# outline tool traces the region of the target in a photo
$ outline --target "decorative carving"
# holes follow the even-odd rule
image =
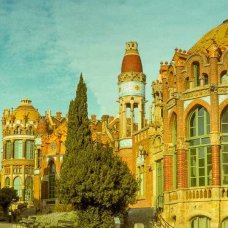
[[[228,86],[224,86],[222,87],[218,87],[218,94],[228,94]]]
[[[166,105],[168,110],[175,106],[176,104],[176,100],[177,99],[173,98],[169,100]]]
[[[187,92],[183,93],[182,98],[182,100],[185,100],[197,98],[207,96],[211,95],[210,94],[209,88],[208,87],[204,89],[191,90]]]
[[[121,73],[118,77],[118,83],[133,81],[139,81],[145,83],[146,81],[146,75],[140,72],[141,73],[130,72],[126,72],[128,73]]]
[[[211,145],[220,145],[220,134],[217,132],[211,132],[210,135]]]
[[[182,137],[181,137],[177,139],[177,149],[180,150],[187,150],[187,145],[186,140]]]

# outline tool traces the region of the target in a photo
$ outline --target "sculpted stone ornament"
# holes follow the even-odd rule
[[[177,149],[180,150],[187,150],[187,144],[185,139],[183,138],[179,138],[177,141]]]
[[[141,72],[140,73],[134,72],[127,72],[125,73],[121,73],[118,77],[118,83],[126,82],[131,81],[141,81],[145,83],[146,81],[146,75]]]
[[[217,132],[211,132],[210,135],[211,145],[220,145],[220,134]]]
[[[216,42],[215,41],[214,39],[212,43],[207,50],[209,57],[214,58],[219,58],[220,57],[220,53],[219,48]]]

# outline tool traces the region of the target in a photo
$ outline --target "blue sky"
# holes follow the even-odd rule
[[[45,111],[51,109],[53,114],[57,111],[62,111],[63,115],[67,113],[69,101],[75,96],[75,89],[81,72],[83,73],[88,89],[88,96],[89,114],[96,113],[99,117],[103,114],[117,115],[118,105],[116,101],[118,99],[117,78],[120,71],[126,41],[137,41],[139,45],[139,50],[143,64],[144,72],[147,76],[147,100],[151,103],[151,82],[157,78],[161,59],[170,61],[176,47],[187,50],[206,32],[228,18],[228,0],[217,1],[213,0],[201,1],[196,0],[188,1],[177,0],[173,1],[147,0],[82,0],[20,0],[0,0],[0,113],[6,108],[17,107],[21,99],[28,96],[43,116]]]

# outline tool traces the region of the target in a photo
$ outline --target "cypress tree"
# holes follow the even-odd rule
[[[76,150],[85,149],[91,144],[91,135],[89,125],[88,113],[87,102],[87,90],[85,82],[84,82],[82,74],[81,73],[79,82],[77,88],[76,95],[75,99],[70,102],[68,114],[68,127],[67,136],[65,144],[66,148],[66,154],[71,153],[75,153],[78,151]]]
[[[67,135],[65,143],[66,151],[64,157],[59,179],[57,185],[58,196],[63,202],[68,203],[74,193],[74,189],[73,182],[76,167],[75,166],[76,157],[77,153],[81,150],[85,151],[91,144],[91,134],[89,126],[88,112],[87,105],[87,89],[81,73],[79,82],[77,88],[76,95],[75,99],[70,102],[68,114]]]

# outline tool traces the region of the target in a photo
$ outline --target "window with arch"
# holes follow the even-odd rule
[[[223,71],[221,74],[220,81],[221,84],[228,84],[228,75],[227,71]]]
[[[55,188],[56,182],[55,178],[57,177],[55,177],[56,173],[56,168],[53,160],[49,162],[49,178],[48,193],[48,197],[51,198],[55,198]]]
[[[192,218],[190,222],[190,227],[193,228],[210,228],[210,219],[208,217],[204,216],[197,216],[193,218]]]
[[[5,180],[5,187],[8,187],[9,189],[10,185],[10,178],[8,176]]]
[[[228,218],[226,218],[222,221],[222,224],[221,228],[228,228]]]
[[[18,135],[22,134],[22,131],[20,127],[18,126],[17,125],[14,131],[14,134],[18,134]]]
[[[200,86],[200,66],[199,62],[193,62],[192,65],[192,69],[194,81],[194,86]]]
[[[33,135],[34,134],[33,127],[31,126],[29,126],[27,130],[27,134],[29,135]]]
[[[33,182],[32,177],[28,176],[26,179],[25,184],[25,201],[30,201],[32,200],[33,186]]]
[[[27,140],[26,143],[26,159],[34,159],[34,141],[30,140]]]
[[[23,153],[23,144],[22,140],[15,140],[14,145],[14,159],[22,159]]]
[[[176,189],[177,187],[177,146],[176,148],[177,144],[177,118],[176,113],[173,119],[172,131],[172,135],[173,151],[173,189]]]
[[[12,155],[12,145],[11,141],[7,141],[5,147],[5,158],[7,159],[11,159]]]
[[[188,157],[189,185],[190,187],[203,186],[211,185],[212,173],[212,159],[211,155],[210,136],[210,121],[209,114],[205,108],[201,106],[199,106],[192,111],[189,116],[188,123],[188,136],[189,146]]]
[[[204,85],[208,85],[209,81],[208,76],[205,72],[203,75]]]
[[[190,84],[189,77],[186,77],[185,80],[185,89],[190,89]]]
[[[143,153],[144,150],[142,145],[140,145],[138,151],[138,153],[136,161],[137,173],[136,173],[138,182],[139,184],[138,197],[140,198],[144,197],[145,191],[145,171],[144,169],[145,161]]]
[[[228,106],[226,106],[221,115],[221,133],[222,137],[221,138],[221,168],[222,168],[221,172],[222,184],[224,185],[228,185]]]
[[[22,195],[22,187],[21,176],[20,178],[19,176],[15,178],[13,184],[14,189],[17,190],[17,194],[20,198]]]
[[[145,192],[145,178],[144,169],[144,165],[140,165],[142,166],[138,166],[137,169],[137,174],[138,178],[137,178],[139,181],[139,187],[138,196],[139,198],[144,196]]]

